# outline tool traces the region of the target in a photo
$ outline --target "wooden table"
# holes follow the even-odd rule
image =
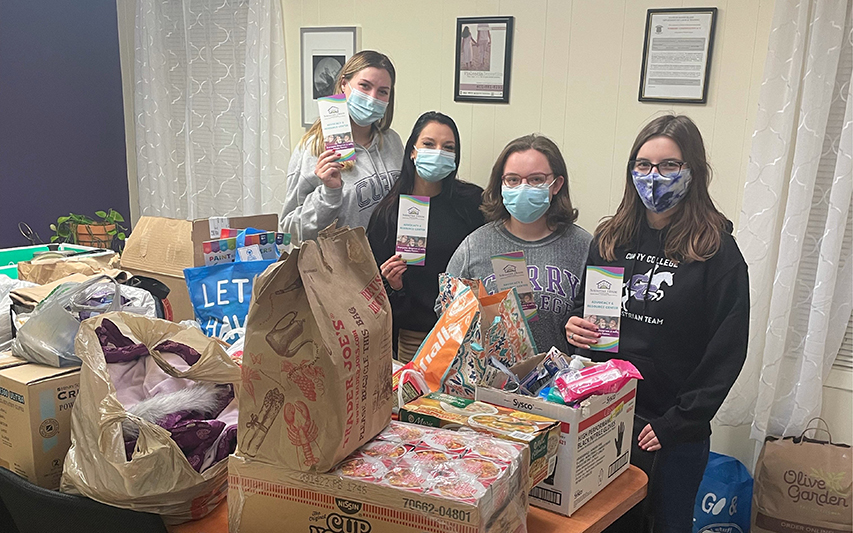
[[[582,507],[571,517],[566,517],[531,506],[528,515],[528,533],[599,533],[646,496],[647,475],[638,468],[632,465],[629,469],[618,477]],[[168,528],[171,533],[228,533],[227,506],[224,501],[208,517]]]

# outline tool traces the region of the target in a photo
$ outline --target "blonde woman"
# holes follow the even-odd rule
[[[393,117],[394,103],[395,68],[388,57],[376,51],[367,50],[355,54],[347,61],[336,80],[334,94],[346,94],[356,154],[355,161],[340,163],[334,150],[325,150],[319,119],[315,122],[294,150],[289,165],[287,177],[288,190],[280,222],[282,231],[290,233],[296,241],[315,239],[319,231],[336,220],[339,226],[366,227],[373,210],[388,192],[399,176],[403,154],[402,143],[397,133],[390,129]]]

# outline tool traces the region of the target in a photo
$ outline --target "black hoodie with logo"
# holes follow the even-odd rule
[[[749,291],[747,266],[731,234],[723,231],[720,250],[708,261],[681,263],[665,258],[663,251],[666,230],[655,230],[643,222],[637,244],[616,250],[616,261],[606,262],[599,254],[597,238],[591,242],[587,266],[612,266],[624,268],[619,353],[591,351],[591,357],[599,362],[612,358],[628,360],[638,368],[644,379],[638,383],[637,415],[650,423],[662,446],[672,443],[702,440],[710,435],[710,423],[738,376],[746,357],[749,316]],[[574,303],[574,315],[583,316],[585,290],[579,290]]]

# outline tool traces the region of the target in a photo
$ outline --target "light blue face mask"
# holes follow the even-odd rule
[[[632,172],[632,179],[639,196],[646,208],[655,213],[661,213],[670,209],[676,205],[686,196],[691,179],[690,169],[684,168],[679,172],[664,176],[655,171],[644,176],[635,171]]]
[[[382,119],[385,113],[388,103],[372,97],[362,92],[355,88],[351,87],[351,91],[347,100],[348,104],[348,109],[350,116],[355,123],[362,127],[368,126]]]
[[[417,154],[414,163],[418,176],[429,182],[438,182],[445,178],[456,169],[455,154],[451,152],[438,149],[416,148]]]
[[[533,223],[546,213],[550,205],[550,187],[554,182],[549,186],[540,188],[524,183],[515,187],[510,188],[503,185],[501,190],[504,205],[512,217],[523,223]]]

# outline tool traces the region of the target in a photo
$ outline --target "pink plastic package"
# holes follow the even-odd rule
[[[613,359],[603,363],[588,367],[580,371],[581,377],[570,381],[570,376],[558,376],[554,383],[564,400],[566,404],[580,400],[592,395],[610,394],[616,392],[632,378],[643,379],[639,371],[629,362],[623,360]]]

